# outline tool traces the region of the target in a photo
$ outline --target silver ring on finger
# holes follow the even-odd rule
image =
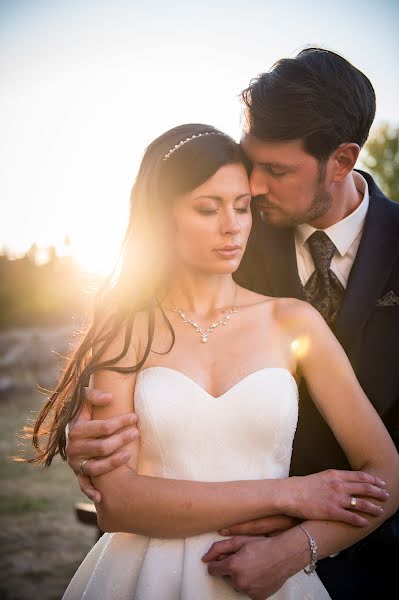
[[[350,507],[352,508],[356,508],[357,502],[357,498],[352,496],[350,499]]]
[[[86,476],[86,474],[84,470],[84,467],[85,463],[90,459],[84,459],[79,462],[78,469],[79,473],[83,475],[84,476]]]

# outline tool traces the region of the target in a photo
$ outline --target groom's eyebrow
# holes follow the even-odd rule
[[[289,170],[293,170],[295,169],[295,165],[290,164],[286,163],[282,163],[274,161],[272,162],[265,162],[257,161],[257,164],[268,168],[279,168]]]
[[[202,195],[195,197],[195,200],[204,199],[204,198],[214,200],[219,202],[223,202],[223,197],[215,195]],[[251,198],[251,196],[248,192],[244,194],[238,195],[234,200],[236,201],[246,197]]]

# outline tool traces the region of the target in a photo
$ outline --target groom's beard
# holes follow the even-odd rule
[[[320,186],[307,210],[296,214],[293,212],[287,213],[277,207],[273,204],[269,203],[266,195],[260,195],[253,198],[254,205],[255,209],[260,213],[261,218],[264,222],[277,227],[293,227],[305,223],[310,223],[324,215],[332,207],[332,195],[326,191],[324,187]],[[268,211],[268,205],[271,207]],[[262,204],[264,208],[262,211]]]

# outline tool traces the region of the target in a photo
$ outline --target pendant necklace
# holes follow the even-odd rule
[[[201,338],[201,342],[206,343],[208,339],[209,334],[214,331],[215,328],[221,325],[226,326],[231,318],[233,314],[238,312],[236,308],[236,300],[238,287],[236,283],[234,302],[232,307],[227,313],[224,318],[211,324],[208,328],[204,330],[200,328],[197,322],[190,320],[181,309],[177,306],[172,310],[181,316],[182,322],[188,324],[192,326],[196,332],[200,334]]]

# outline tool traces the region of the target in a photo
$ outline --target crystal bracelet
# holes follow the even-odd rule
[[[308,538],[310,547],[311,555],[311,561],[308,566],[304,567],[304,571],[308,576],[316,570],[317,558],[317,544],[315,540],[306,529],[302,525],[298,525],[304,532]]]

